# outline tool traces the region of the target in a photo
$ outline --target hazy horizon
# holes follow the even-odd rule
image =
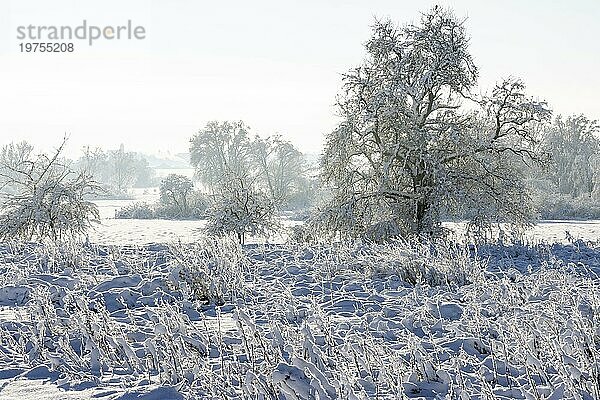
[[[0,145],[19,140],[27,140],[40,147],[58,146],[65,132],[70,136],[68,154],[75,154],[85,145],[115,148],[122,143],[129,149],[154,154],[158,151],[176,153],[187,151],[190,138],[210,120],[244,120],[254,132],[264,136],[279,133],[306,152],[319,153],[323,136],[336,125],[334,99],[341,87],[341,74],[358,65],[364,57],[363,43],[368,39],[374,17],[389,18],[399,24],[411,23],[435,3],[451,7],[459,17],[467,18],[466,25],[471,38],[471,51],[480,70],[480,89],[487,90],[498,80],[509,75],[520,77],[526,82],[528,93],[547,100],[556,114],[584,114],[592,119],[600,119],[600,102],[596,101],[600,86],[596,71],[600,70],[600,29],[596,23],[600,15],[600,2],[588,1],[559,4],[507,1],[493,4],[474,1],[408,2],[383,1],[363,4],[357,1],[338,3],[303,2],[286,4],[270,1],[228,5],[185,1],[162,2],[150,1],[86,3],[70,0],[48,2],[8,0],[0,4],[0,108]],[[128,22],[145,27],[146,39],[137,41],[99,41],[91,46],[75,41],[75,52],[68,54],[19,53],[16,27],[24,25],[78,25],[84,20],[97,25],[120,25]]]

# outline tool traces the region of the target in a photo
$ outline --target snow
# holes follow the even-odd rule
[[[575,220],[545,220],[539,222],[531,229],[525,232],[524,239],[529,242],[534,243],[544,242],[549,243],[569,243],[569,235],[574,239],[580,239],[586,241],[596,241],[600,239],[600,220],[587,220],[583,221]],[[463,222],[447,222],[442,225],[453,230],[457,233],[460,239],[464,233],[467,225]]]
[[[1,387],[0,392],[2,400],[86,400],[93,399],[116,400],[182,400],[184,397],[172,388],[166,387],[159,387],[152,389],[146,389],[139,391],[134,390],[126,392],[119,387],[111,388],[86,387],[73,390],[66,390],[61,388],[55,383],[48,379],[51,373],[47,372],[32,378],[26,377],[14,379],[0,380]]]
[[[206,220],[151,220],[119,219],[104,219],[89,232],[90,241],[95,243],[114,244],[134,244],[157,243],[164,243],[180,241],[188,243],[196,241],[205,236],[202,231],[206,223]]]
[[[595,375],[600,348],[596,339],[600,334],[599,301],[600,247],[597,243],[600,221],[545,222],[529,233],[529,245],[437,246],[402,243],[391,245],[322,245],[252,244],[241,247],[231,239],[208,240],[201,232],[203,221],[124,220],[105,219],[90,235],[90,245],[72,248],[48,245],[0,245],[0,399],[123,399],[246,398],[323,399],[405,398],[476,398],[483,393],[500,398],[597,398]]]

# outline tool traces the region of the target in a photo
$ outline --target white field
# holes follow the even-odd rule
[[[90,241],[94,243],[109,244],[134,244],[138,245],[150,243],[170,243],[175,242],[188,243],[195,242],[205,236],[203,231],[206,221],[202,220],[172,220],[154,219],[150,220],[114,219],[115,211],[134,202],[143,201],[150,203],[158,200],[158,193],[152,189],[135,192],[135,200],[100,200],[96,201],[99,207],[101,222],[93,226],[89,233]],[[249,238],[248,243],[263,243],[267,241],[273,243],[281,243],[285,241],[285,232],[268,239],[262,238]],[[299,221],[283,220],[283,225],[287,227],[299,224]]]

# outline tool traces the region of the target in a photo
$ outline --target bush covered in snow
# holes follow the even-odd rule
[[[155,205],[144,202],[135,202],[121,208],[115,212],[115,218],[120,219],[153,219],[158,218],[155,211]]]
[[[93,221],[99,220],[98,206],[86,200],[87,196],[100,192],[100,187],[85,174],[73,172],[61,158],[65,142],[52,155],[40,154],[35,157],[31,151],[23,158],[15,162],[2,157],[0,171],[4,181],[0,197],[0,240],[35,240],[49,239],[54,240],[74,240],[82,237]]]
[[[204,217],[208,206],[208,201],[199,191],[195,189],[192,181],[185,176],[176,174],[170,174],[161,181],[160,188],[160,200],[155,212],[160,218],[179,219],[185,218],[196,219]]]

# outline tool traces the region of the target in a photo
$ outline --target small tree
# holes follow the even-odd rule
[[[267,195],[248,186],[244,179],[238,178],[231,178],[226,181],[222,190],[216,195],[212,206],[208,211],[208,221],[206,229],[209,234],[218,235],[235,234],[242,245],[248,234],[252,236],[261,235],[267,236],[273,231],[278,229],[280,225],[275,216],[275,205]]]
[[[17,143],[11,143],[3,146],[0,152],[0,187],[3,192],[10,191],[15,189],[10,183],[17,179],[19,179],[21,174],[18,172],[23,168],[25,164],[31,161],[33,152],[33,146],[25,141]]]
[[[153,186],[155,180],[154,174],[154,170],[150,166],[146,158],[142,155],[138,154],[135,163],[135,178],[134,187],[143,188],[147,188]]]
[[[122,194],[126,193],[128,188],[132,186],[136,179],[136,163],[135,154],[131,152],[126,152],[122,143],[118,150],[108,152],[108,160],[111,170],[111,174],[109,177],[112,185],[117,194]]]
[[[14,239],[29,240],[37,239],[64,240],[75,240],[84,234],[93,221],[99,220],[99,213],[96,205],[85,200],[85,196],[100,190],[97,184],[83,173],[74,173],[60,157],[65,145],[65,140],[52,156],[40,153],[36,158],[30,154],[17,163],[8,164],[3,161],[0,171],[7,171],[11,173],[0,172],[5,180],[4,185],[11,190],[3,190],[0,214],[0,240]]]
[[[95,181],[106,184],[109,182],[112,172],[109,167],[108,154],[100,147],[91,148],[90,146],[84,146],[82,150],[82,154],[80,158],[74,162],[73,166],[76,170],[84,173],[87,175],[92,176]]]

